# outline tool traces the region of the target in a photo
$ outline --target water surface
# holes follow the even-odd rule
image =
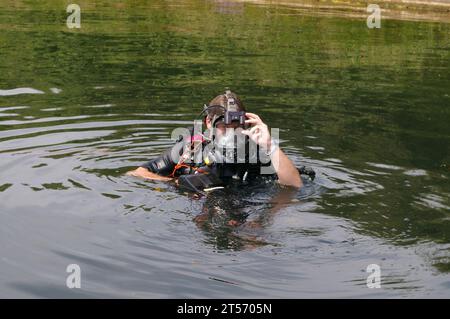
[[[211,1],[152,1],[79,3],[82,9],[82,29],[66,29],[65,3],[50,0],[38,2],[20,1],[4,4],[0,16],[0,297],[207,297],[226,298],[265,297],[286,298],[309,297],[450,297],[450,108],[449,24],[385,20],[380,30],[367,29],[365,20],[307,15],[288,9]],[[257,112],[272,127],[281,128],[282,146],[296,164],[314,167],[318,177],[299,192],[270,184],[200,199],[181,193],[174,185],[137,179],[123,174],[171,146],[170,134],[173,129],[190,125],[204,104],[227,87],[239,93],[248,109]],[[66,287],[66,268],[70,264],[79,264],[82,271],[82,289],[71,290]],[[382,267],[382,289],[368,289],[366,267],[374,263]]]

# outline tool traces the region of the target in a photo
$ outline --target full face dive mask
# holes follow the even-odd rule
[[[211,148],[207,154],[205,161],[209,166],[214,163],[221,164],[230,164],[245,163],[247,158],[248,143],[248,139],[246,135],[242,134],[243,129],[246,127],[245,122],[245,111],[240,111],[233,96],[231,95],[231,91],[227,90],[225,93],[226,101],[226,106],[217,105],[205,106],[206,109],[218,108],[214,111],[215,115],[212,119],[212,124],[213,128],[210,134],[212,143],[210,144]],[[225,127],[231,124],[235,124],[234,128],[229,127],[225,129]],[[217,128],[222,125],[221,129]]]
[[[214,137],[213,148],[214,163],[229,164],[240,164],[248,162],[248,137],[242,133],[243,129],[239,127],[235,129],[231,128],[227,128],[225,134],[221,135],[217,135]]]

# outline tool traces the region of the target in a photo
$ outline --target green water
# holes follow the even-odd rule
[[[0,296],[169,297],[381,297],[450,296],[450,47],[449,24],[383,20],[381,29],[368,29],[365,20],[306,15],[281,7],[265,7],[218,1],[188,1],[78,2],[81,8],[81,29],[66,28],[66,1],[0,1],[0,242]],[[139,180],[123,174],[170,146],[170,133],[174,128],[188,126],[204,105],[227,87],[239,93],[248,109],[259,114],[269,126],[281,129],[282,147],[297,165],[309,165],[317,171],[317,179],[298,192],[273,186],[223,197],[195,200],[179,192],[173,185]],[[84,288],[75,292],[65,287],[65,267],[78,262],[86,275]],[[366,266],[373,263],[382,266],[382,289],[366,288]],[[226,223],[235,218],[244,224],[235,228]]]

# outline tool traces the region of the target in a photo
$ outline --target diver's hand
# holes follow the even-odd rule
[[[248,129],[242,131],[242,134],[247,135],[253,141],[263,149],[266,150],[270,150],[271,146],[271,138],[269,130],[267,125],[263,122],[259,116],[253,113],[246,113],[247,120],[244,122],[252,126]]]
[[[277,174],[279,183],[284,185],[291,186],[298,188],[302,187],[303,184],[299,172],[293,163],[284,153],[280,148],[275,146],[274,152],[270,151],[271,155],[270,156],[271,162]],[[252,126],[248,129],[242,131],[242,134],[246,135],[263,149],[267,152],[267,150],[271,150],[271,138],[268,127],[261,119],[258,115],[251,113],[246,113],[247,120],[245,122]]]

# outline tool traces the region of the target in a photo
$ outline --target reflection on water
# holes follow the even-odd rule
[[[367,30],[364,21],[302,15],[287,9],[236,4],[224,6],[218,1],[201,3],[193,1],[120,4],[103,3],[101,10],[85,2],[81,30],[65,30],[64,12],[48,0],[34,4],[17,2],[15,12],[9,4],[0,14],[0,242],[0,296],[63,297],[364,297],[449,296],[450,218],[449,159],[449,28],[448,24],[386,21],[381,30]],[[318,176],[299,191],[270,184],[215,192],[201,199],[181,192],[173,184],[141,180],[123,174],[167,148],[173,128],[189,126],[205,102],[229,85],[242,96],[248,109],[259,113],[271,127],[281,127],[282,146],[297,165],[313,166]],[[82,290],[72,291],[65,287],[65,268],[74,262],[82,266]],[[374,262],[382,268],[382,290],[366,288],[366,267]],[[40,21],[39,27],[29,22],[31,17]]]
[[[247,185],[246,188],[238,187],[215,191],[207,196],[202,204],[201,212],[195,216],[194,220],[198,227],[203,230],[207,237],[206,242],[213,245],[220,250],[225,250],[229,249],[234,250],[252,249],[265,245],[274,244],[266,241],[267,234],[263,230],[270,225],[275,215],[285,207],[299,202],[302,197],[297,191],[289,188],[283,188],[271,182],[257,185]],[[305,180],[305,186],[301,191],[303,197],[312,196],[315,185]]]

